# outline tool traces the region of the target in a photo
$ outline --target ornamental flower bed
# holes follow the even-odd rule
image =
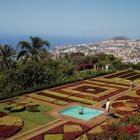
[[[124,106],[126,105],[122,102],[114,102],[113,104],[112,102],[112,107],[115,108]]]
[[[44,96],[48,97],[55,98],[59,100],[62,100],[67,102],[71,102],[71,100],[67,98],[53,95],[42,92],[38,92],[37,94],[45,97],[44,98],[46,97]]]
[[[124,115],[132,115],[132,111],[120,110],[117,109],[116,112],[117,114]]]
[[[134,97],[128,95],[124,95],[124,96],[119,97],[115,100],[123,100],[134,99]]]
[[[126,74],[124,75],[118,77],[120,78],[126,78],[137,74],[139,73],[133,72],[131,73]]]
[[[60,140],[60,139],[67,140],[73,140],[89,130],[91,128],[85,125],[83,125],[73,122],[69,122],[71,121],[67,122],[59,126],[57,126],[47,131],[32,138],[28,139],[29,140],[43,140],[41,139],[48,140],[55,140],[59,139]]]
[[[139,129],[140,119],[139,120],[140,114],[138,113],[136,114],[134,114],[130,116],[131,115],[126,115],[126,117],[120,118],[121,119],[116,122],[110,123],[109,123],[105,125],[101,126],[102,130],[102,132],[101,133],[95,134],[93,135],[95,140],[103,140],[101,139],[108,140],[139,140],[140,129]]]
[[[94,82],[98,81],[96,82],[101,82],[109,84],[120,85],[121,86],[125,86],[129,87],[131,85],[127,84],[119,83],[114,82],[106,81],[95,79],[89,79],[92,81],[96,81]],[[108,86],[108,85],[107,84],[107,86]]]
[[[109,93],[98,98],[98,101],[101,101],[111,97],[122,92],[126,91],[126,89],[122,89],[124,88],[120,89],[119,89],[115,91]]]
[[[127,80],[135,80],[140,78],[140,74],[136,74],[138,75],[135,75],[131,77],[127,78]]]
[[[6,125],[0,125],[0,138],[6,138],[11,136],[15,134],[22,129],[21,128],[21,127],[17,125],[8,125],[10,126]]]
[[[98,94],[98,93],[106,91],[107,89],[102,88],[98,87],[90,86],[80,86],[82,87],[74,88],[74,90],[85,92],[94,94]],[[88,89],[93,89],[93,91],[89,91]]]
[[[140,99],[133,99],[135,100],[126,101],[133,104],[135,104],[140,105]]]
[[[126,70],[128,71],[121,72],[107,76],[103,77],[106,78],[108,78],[109,79],[117,77],[127,73],[133,72],[133,70]]]
[[[23,123],[22,119],[20,117],[9,115],[5,115],[7,116],[0,117],[0,138],[6,138],[11,136],[15,134],[22,129]]]
[[[92,104],[98,101],[99,102],[115,95],[125,91],[129,88],[126,87],[130,85],[126,84],[116,83],[114,82],[104,81],[96,79],[91,79],[89,80],[83,81],[69,84],[57,87],[52,88],[47,90],[42,90],[44,91],[34,93],[34,94],[35,95],[31,94],[32,96],[30,97],[33,97],[33,95],[36,99],[38,94],[39,95],[39,99],[46,101],[47,99],[47,98],[51,98],[50,102],[54,103],[58,101],[56,100],[64,101],[68,103],[76,101],[79,102],[87,104]],[[101,84],[97,83],[91,83],[91,81],[100,82],[101,82]],[[120,87],[120,85],[122,86],[126,86],[124,88]],[[53,99],[56,99],[54,102]],[[86,99],[86,101],[83,100]],[[104,83],[104,88],[103,86]],[[98,94],[97,96],[95,95]],[[45,99],[46,97],[46,100]]]

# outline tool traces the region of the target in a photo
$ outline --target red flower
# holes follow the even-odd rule
[[[124,130],[126,133],[133,134],[137,132],[137,129],[133,126],[127,126]]]

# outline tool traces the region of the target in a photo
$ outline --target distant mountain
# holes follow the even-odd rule
[[[131,40],[128,38],[123,36],[121,37],[117,36],[119,37],[115,37],[111,39],[113,40]]]

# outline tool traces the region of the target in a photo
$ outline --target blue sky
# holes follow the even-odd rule
[[[140,9],[140,0],[0,0],[0,34],[11,35],[42,35],[64,37],[76,37],[93,38],[104,37],[125,36],[135,38],[140,38],[140,15],[139,17]]]

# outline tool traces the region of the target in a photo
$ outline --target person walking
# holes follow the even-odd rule
[[[135,86],[134,82],[132,81],[134,80],[131,80],[130,85],[130,90],[133,90]]]
[[[108,98],[106,103],[106,107],[105,111],[107,116],[109,116],[110,112],[110,99]]]

